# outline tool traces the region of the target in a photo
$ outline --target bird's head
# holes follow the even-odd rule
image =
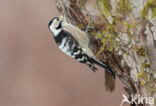
[[[48,26],[51,32],[55,35],[56,35],[60,32],[62,28],[62,23],[64,18],[61,14],[61,16],[57,17],[54,18],[50,21]]]

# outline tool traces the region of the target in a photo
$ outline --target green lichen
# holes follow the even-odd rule
[[[123,23],[126,27],[127,31],[126,29],[126,34],[127,34],[129,38],[129,42],[126,44],[129,45],[131,43],[133,35],[130,31],[131,29],[136,27],[138,25],[134,24],[129,24],[128,22],[124,21]]]
[[[97,55],[101,53],[106,47],[108,51],[109,49],[109,52],[113,53],[115,47],[116,49],[118,45],[118,44],[115,40],[117,36],[117,34],[114,30],[114,28],[115,30],[114,25],[110,24],[108,24],[106,28],[103,32],[99,33],[96,33],[93,35],[97,36],[103,40],[101,40],[102,44],[102,48],[101,46],[99,53],[98,51]]]
[[[140,47],[136,49],[138,50],[136,52],[138,56],[145,56],[145,51],[144,47]]]
[[[117,10],[118,12],[123,14],[128,13],[132,10],[131,3],[129,0],[117,0]]]
[[[123,51],[123,53],[129,54],[128,53],[128,51],[122,50],[120,46],[123,45],[124,47],[126,46],[128,47],[131,43],[132,33],[131,35],[130,29],[134,27],[134,25],[129,24],[126,22],[124,23],[124,20],[123,22],[119,20],[121,20],[120,17],[118,21],[117,19],[113,21],[113,24],[111,24],[107,23],[105,30],[101,31],[103,32],[94,33],[94,35],[102,39],[102,41],[101,41],[103,45],[98,53],[98,54],[101,53],[107,46],[107,51],[108,49],[111,53],[113,52],[115,48],[117,48],[122,51]],[[124,42],[120,37],[116,31],[116,29],[118,26],[119,25],[115,23],[119,22],[123,24],[125,24],[126,24],[125,26],[127,30],[126,34],[128,34],[129,41],[128,42]],[[115,40],[117,39],[120,41]]]
[[[120,50],[128,55],[129,53],[128,49],[125,49],[125,51],[123,51],[121,46],[126,47],[128,48],[131,43],[133,35],[134,28],[136,28],[139,24],[142,24],[130,17],[131,13],[132,9],[132,2],[131,4],[130,0],[116,0],[116,4],[115,11],[113,7],[113,10],[110,1],[110,0],[97,0],[97,3],[101,11],[101,13],[104,17],[103,18],[106,22],[104,27],[103,30],[102,30],[97,33],[98,32],[94,32],[93,36],[94,35],[102,39],[101,40],[102,45],[97,55],[99,54],[106,49],[110,51],[109,52],[113,53],[113,51],[117,48],[120,52]],[[143,86],[149,81],[148,77],[149,73],[146,72],[146,69],[150,69],[150,63],[148,63],[143,60],[142,61],[142,56],[145,60],[149,60],[146,50],[143,46],[141,47],[136,48],[136,53],[139,59],[138,59],[140,63],[141,68],[138,73],[138,78],[142,86]],[[153,17],[156,17],[156,0],[148,0],[145,5],[141,13],[142,18],[147,16],[149,11],[151,11]],[[129,37],[129,41],[128,43],[122,42],[122,40],[119,35],[122,31]],[[108,23],[108,17],[111,17],[112,19],[112,24],[110,23]],[[130,21],[126,20],[126,16],[127,16],[131,18]],[[121,41],[117,41],[116,39],[117,38]],[[113,14],[113,12],[114,11],[117,13]],[[123,28],[123,30],[120,30],[120,28]]]
[[[112,8],[110,2],[110,0],[97,0],[97,2],[98,4],[101,9],[102,14],[106,17],[110,16],[112,14],[110,13]]]
[[[137,52],[139,62],[141,67],[138,73],[137,74],[138,78],[140,82],[141,86],[143,86],[147,85],[150,80],[149,77],[149,75],[152,75],[149,73],[153,71],[146,72],[148,71],[145,70],[150,69],[151,65],[152,64],[146,61],[145,62],[145,58],[147,60],[149,60],[147,52],[147,50],[144,50],[146,49],[142,46],[141,46],[137,48],[136,49],[136,54]]]
[[[130,24],[127,22],[123,22],[126,26],[128,31],[129,29],[134,27],[135,25]]]
[[[152,66],[151,65],[147,63],[143,63],[141,66],[141,70],[140,71],[137,75],[141,85],[143,86],[148,83],[148,79],[149,81],[148,76],[149,75],[146,71],[145,73],[145,68]]]
[[[78,23],[77,28],[82,29],[83,28],[83,24],[79,24]]]
[[[141,16],[144,18],[146,18],[150,9],[152,12],[152,17],[156,17],[156,0],[151,0],[147,1],[142,11],[141,12]]]
[[[113,14],[114,8],[113,10],[110,2],[112,2],[109,0],[97,0],[97,3],[100,9],[103,16],[103,18],[105,21],[105,29],[101,31],[97,32],[99,33],[94,32],[94,35],[99,37],[100,38],[103,45],[102,46],[99,52],[100,54],[107,46],[107,49],[111,52],[113,52],[114,48],[120,48],[119,46],[123,45],[124,47],[129,45],[131,44],[131,40],[133,36],[132,37],[131,29],[137,26],[135,25],[133,25],[126,21],[125,19],[125,15],[131,12],[132,8],[132,4],[131,4],[130,0],[116,0],[116,5],[115,12],[117,13]],[[128,31],[124,32],[128,35],[129,41],[128,43],[123,42],[118,35],[119,35],[119,31],[123,26]],[[111,19],[112,22],[110,24],[108,20],[109,19]],[[116,39],[117,38],[121,41],[116,41]],[[128,53],[128,51],[123,51],[126,53]]]
[[[85,0],[79,0],[80,4],[80,7],[84,7],[85,3]]]
[[[152,10],[152,17],[155,18],[156,18],[156,4],[155,6]]]

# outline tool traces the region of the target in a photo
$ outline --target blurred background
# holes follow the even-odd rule
[[[0,0],[0,106],[117,106],[121,103],[123,91],[123,87],[120,81],[117,81],[116,86],[115,92],[111,93],[105,91],[104,84],[104,74],[101,70],[94,74],[87,66],[81,64],[62,53],[57,47],[51,34],[48,29],[48,21],[53,17],[59,14],[56,9],[55,0]]]

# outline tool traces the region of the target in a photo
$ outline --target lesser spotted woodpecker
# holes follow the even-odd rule
[[[59,16],[61,17],[56,17],[54,18],[50,21],[48,26],[50,30],[53,34],[53,36],[55,40],[57,45],[60,49],[62,51],[69,56],[75,59],[79,62],[85,64],[91,68],[94,72],[98,69],[94,66],[94,64],[98,65],[102,67],[107,71],[110,72],[114,77],[114,73],[111,69],[111,68],[95,59],[95,57],[92,51],[89,47],[89,41],[90,41],[88,36],[85,32],[80,30],[80,29],[73,25],[67,22],[64,16]]]

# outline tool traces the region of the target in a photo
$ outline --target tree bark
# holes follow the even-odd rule
[[[139,95],[145,97],[152,97],[156,98],[156,0],[56,0],[57,7],[60,13],[63,14],[65,13],[67,16],[67,20],[71,23],[83,30],[87,30],[87,32],[90,36],[91,41],[91,45],[90,47],[93,51],[97,59],[107,64],[114,70],[116,75],[122,82],[125,86],[124,88],[128,95],[130,100],[132,95]],[[112,92],[115,87],[115,79],[108,74],[110,73],[105,73],[105,79],[106,89]],[[142,105],[146,105],[145,103]]]

